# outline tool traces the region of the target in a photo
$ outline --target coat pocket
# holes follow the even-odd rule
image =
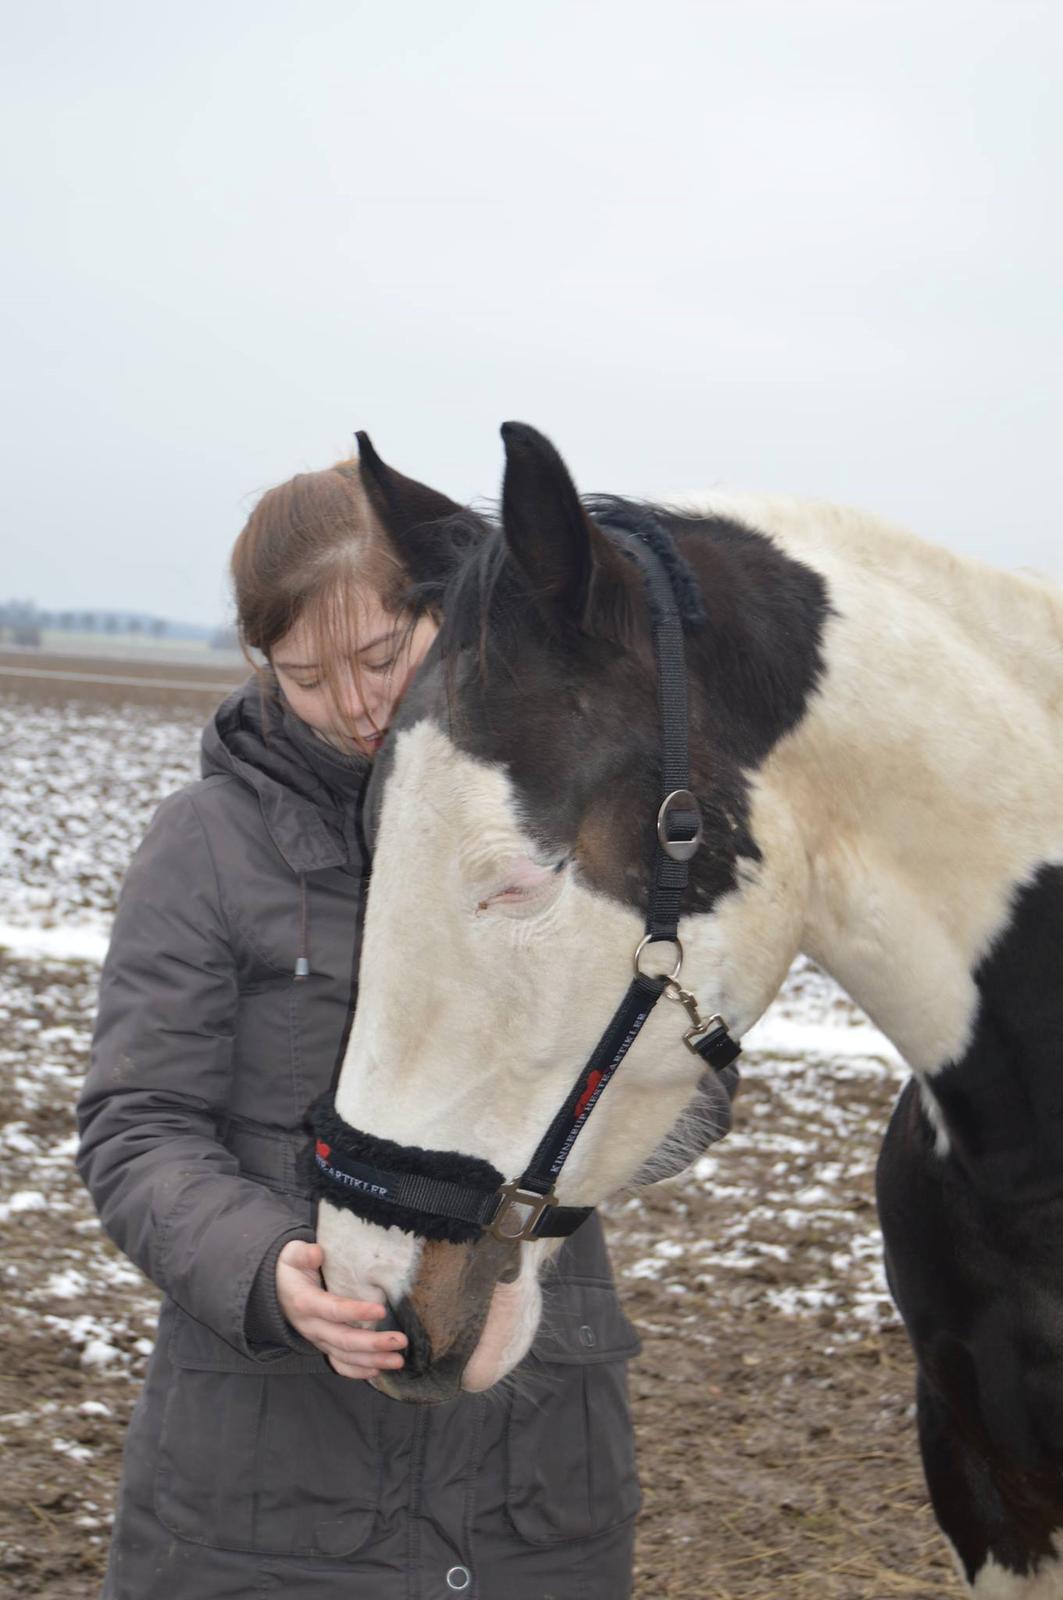
[[[611,1284],[557,1280],[544,1286],[544,1327],[529,1358],[518,1371],[507,1429],[507,1510],[516,1532],[528,1543],[542,1544],[590,1538],[633,1517],[641,1504],[627,1386],[626,1361],[639,1350],[637,1334],[623,1312]]]
[[[203,1326],[178,1310],[168,1347],[169,1381],[157,1452],[155,1508],[161,1522],[181,1538],[216,1548],[270,1555],[345,1557],[357,1550],[370,1535],[379,1501],[380,1468],[379,1397],[366,1386],[324,1370],[263,1368],[250,1361],[235,1367],[232,1349]]]
[[[232,1116],[227,1119],[222,1132],[222,1141],[238,1161],[242,1174],[272,1189],[291,1195],[306,1195],[306,1185],[300,1174],[298,1157],[310,1136],[263,1128],[244,1119]]]

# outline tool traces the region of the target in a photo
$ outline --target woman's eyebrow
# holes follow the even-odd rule
[[[319,664],[315,662],[307,663],[294,663],[281,660],[275,660],[273,665],[289,672],[298,672],[318,670]],[[396,637],[398,630],[394,628],[359,647],[356,653],[360,655],[385,642],[389,642]]]
[[[394,627],[363,645],[359,647],[356,653],[362,655],[376,646],[386,642],[390,642],[398,635],[398,630]]]

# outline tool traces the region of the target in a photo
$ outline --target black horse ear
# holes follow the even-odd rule
[[[373,511],[403,564],[415,582],[434,582],[446,579],[468,541],[467,532],[459,539],[452,531],[433,526],[441,520],[462,512],[464,508],[441,493],[394,470],[379,457],[366,431],[356,433],[359,450],[360,477]]]
[[[507,455],[502,497],[503,529],[508,550],[531,584],[533,595],[547,613],[595,630],[590,612],[600,610],[605,589],[624,584],[615,555],[585,510],[563,460],[548,439],[526,423],[506,422],[501,429]]]

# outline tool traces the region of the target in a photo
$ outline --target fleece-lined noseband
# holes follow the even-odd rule
[[[463,1154],[403,1146],[353,1128],[337,1114],[331,1092],[312,1107],[311,1193],[385,1227],[393,1225],[427,1239],[472,1242],[488,1231],[500,1239],[521,1240],[568,1236],[589,1216],[593,1208],[560,1206],[554,1189],[564,1164],[597,1103],[662,995],[685,1006],[691,1024],[683,1034],[688,1047],[723,1075],[741,1052],[720,1016],[702,1018],[695,997],[678,983],[683,958],[677,927],[691,860],[703,837],[700,808],[689,788],[687,693],[683,624],[700,625],[705,620],[694,574],[652,512],[641,511],[603,529],[643,576],[651,615],[657,673],[661,744],[661,802],[655,819],[656,851],[645,933],[634,954],[635,974],[617,1010],[520,1178],[507,1181],[491,1163]],[[659,941],[674,945],[678,957],[667,977],[641,970],[645,949]],[[732,1094],[736,1071],[723,1079]]]

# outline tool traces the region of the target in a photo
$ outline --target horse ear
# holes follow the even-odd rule
[[[462,512],[464,508],[441,493],[394,470],[379,457],[366,431],[356,433],[359,450],[360,477],[373,511],[403,564],[415,582],[435,582],[446,578],[465,543],[449,536],[447,531],[433,526],[440,520]]]
[[[597,548],[604,543],[585,510],[563,460],[548,439],[527,424],[507,421],[501,429],[507,456],[502,495],[502,527],[509,552],[531,583],[535,598],[547,609],[580,623],[584,623],[597,559],[606,553]]]

